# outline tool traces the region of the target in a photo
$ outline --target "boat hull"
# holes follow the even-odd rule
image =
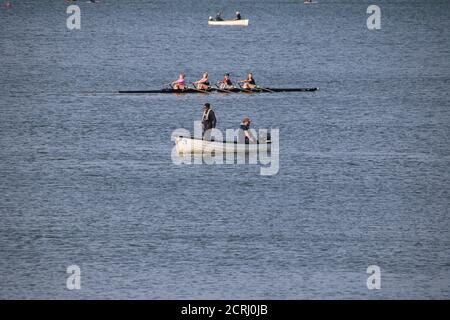
[[[198,139],[183,137],[176,137],[175,139],[176,149],[179,154],[224,154],[231,153],[242,154],[249,153],[266,152],[270,152],[270,148],[271,144],[270,142],[254,144],[246,144],[230,142],[214,141],[209,141]]]
[[[228,89],[226,91],[215,88],[211,88],[207,90],[197,90],[191,89],[177,90],[173,89],[151,90],[139,90],[119,91],[120,94],[188,94],[186,93],[206,94],[214,92],[218,92],[227,93],[229,92],[234,93],[259,93],[294,92],[312,92],[317,90],[318,88],[312,87],[314,88],[264,88],[267,90],[260,89],[256,89],[246,90],[238,88]]]
[[[249,22],[249,19],[242,19],[240,20],[226,20],[220,21],[208,20],[208,25],[215,26],[248,26]]]

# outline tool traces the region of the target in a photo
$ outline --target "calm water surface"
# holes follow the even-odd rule
[[[310,6],[294,0],[278,1],[120,1],[106,0],[99,4],[81,3],[81,31],[69,31],[66,27],[65,1],[23,1],[13,1],[13,9],[0,9],[0,298],[86,298],[172,298],[296,299],[303,298],[450,298],[450,1],[377,1],[382,11],[382,30],[369,31],[366,27],[368,1],[349,0],[341,1],[322,0]],[[178,128],[190,129],[201,116],[201,105],[207,101],[214,105],[221,129],[236,128],[243,116],[251,116],[255,128],[280,128],[280,172],[274,176],[260,176],[260,165],[173,165],[171,132]],[[252,71],[260,85],[278,87],[320,87],[319,92],[246,95],[117,95],[117,90],[156,89],[175,79],[180,71],[186,72],[189,81],[198,79],[206,69],[214,81],[228,71],[237,79]],[[220,9],[229,17],[236,9],[251,20],[249,28],[214,28],[206,26],[206,19]],[[82,269],[82,290],[66,290],[66,268],[75,263]],[[366,267],[375,264],[382,268],[382,290],[368,291]]]

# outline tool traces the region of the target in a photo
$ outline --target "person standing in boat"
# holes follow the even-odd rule
[[[227,72],[224,76],[224,79],[218,82],[220,90],[221,89],[233,89],[234,87],[229,74]]]
[[[254,89],[256,87],[256,83],[253,77],[253,74],[251,73],[249,73],[247,77],[247,79],[239,81],[241,83],[243,83],[242,88],[247,89]]]
[[[216,128],[217,120],[215,114],[211,107],[209,103],[205,103],[203,108],[202,121],[203,136],[204,136],[206,131],[212,129]]]
[[[239,11],[236,12],[236,16],[235,20],[241,20],[241,15]]]
[[[178,90],[184,90],[185,88],[185,74],[183,73],[182,72],[179,76],[178,80],[172,82],[171,84],[173,89]]]
[[[210,86],[208,74],[206,71],[202,76],[203,77],[199,80],[193,83],[196,87],[197,89],[201,90],[205,90],[209,89]]]
[[[250,142],[256,142],[257,140],[255,139],[250,131],[251,119],[247,117],[245,117],[242,121],[240,125],[240,129],[241,133],[239,135],[239,142],[241,142],[245,141],[246,145],[247,144]]]

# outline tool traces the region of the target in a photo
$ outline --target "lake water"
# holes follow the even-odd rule
[[[191,299],[303,299],[450,298],[450,32],[450,1],[320,1],[308,6],[299,1],[206,1],[104,1],[96,5],[81,1],[81,30],[67,30],[65,1],[12,1],[13,7],[0,9],[0,298],[38,298],[89,299],[98,298]],[[173,165],[171,133],[178,128],[193,129],[193,121],[200,119],[204,102],[213,104],[220,129],[237,128],[244,115],[252,118],[254,128],[280,128],[280,167],[277,175],[260,176],[260,165]],[[251,70],[260,85],[272,87],[320,87],[315,93],[175,95],[118,95],[117,90],[156,89],[185,72],[189,81],[198,80],[206,69],[214,81],[228,71],[237,80]],[[206,19],[221,9],[228,18],[237,10],[250,19],[249,28],[207,27]],[[372,3],[381,7],[381,30],[367,30],[367,8]],[[67,267],[74,264],[81,268],[81,290],[66,289]],[[366,268],[372,264],[381,267],[381,290],[368,290]]]

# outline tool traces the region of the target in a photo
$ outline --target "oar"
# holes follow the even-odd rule
[[[233,93],[235,92],[224,89],[218,88],[220,87],[216,84],[217,89],[215,89],[221,92],[232,93]]]
[[[275,91],[265,88],[261,87],[258,86],[257,89],[261,89],[260,90],[268,92],[275,93]]]
[[[238,82],[238,83],[240,87],[239,89],[243,91],[243,92],[254,93],[254,91],[247,89],[246,89],[241,86],[241,82]]]
[[[213,89],[219,92],[226,93],[232,93],[230,91],[221,89],[217,87],[217,86],[216,84],[216,88]]]
[[[194,83],[191,84],[195,87],[193,88],[189,88],[188,86],[188,89],[194,90],[199,92],[209,94],[209,92],[205,90],[198,89],[196,88]]]

